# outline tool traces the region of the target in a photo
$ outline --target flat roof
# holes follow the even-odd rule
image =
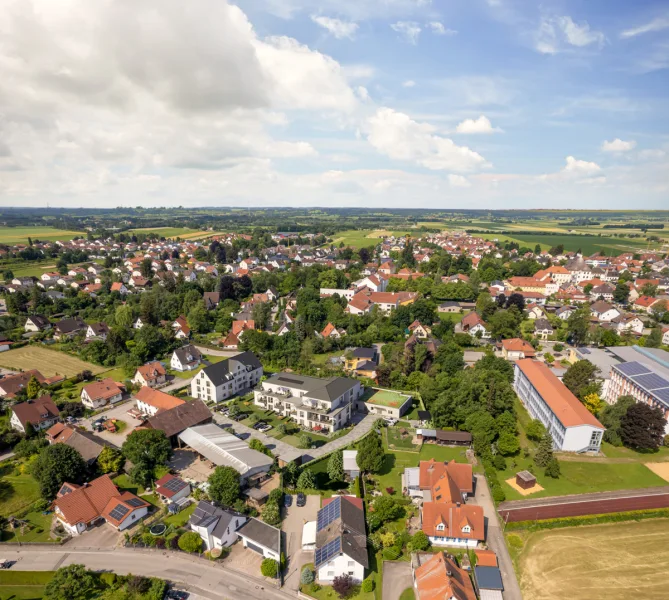
[[[366,391],[362,399],[366,403],[395,408],[399,408],[405,404],[406,402],[411,400],[411,396],[390,390],[372,388]]]
[[[516,366],[529,380],[547,405],[565,427],[573,427],[587,425],[601,429],[605,429],[603,425],[592,415],[578,399],[551,371],[544,363],[535,361],[531,359],[523,359],[516,362]]]

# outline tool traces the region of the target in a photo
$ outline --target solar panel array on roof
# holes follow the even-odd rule
[[[651,373],[651,370],[646,366],[641,363],[637,362],[627,362],[615,366],[615,368],[625,375],[630,377],[648,373]]]
[[[173,492],[177,492],[185,488],[189,484],[179,479],[170,479],[166,484],[162,485],[167,489]]]
[[[314,564],[316,568],[326,563],[341,553],[341,538],[337,537],[321,548],[315,549]]]
[[[64,484],[61,488],[61,493],[64,495],[72,492],[72,490],[69,486],[65,485]]]
[[[121,521],[131,510],[122,505],[118,505],[110,514],[111,518],[117,521]]]
[[[335,520],[341,517],[341,497],[336,497],[327,505],[318,512],[317,519],[317,531],[321,531]]]
[[[639,376],[633,377],[633,381],[646,390],[651,391],[664,388],[669,387],[669,382],[660,376],[653,373],[641,375]]]
[[[133,507],[137,507],[142,506],[144,505],[144,501],[138,498],[132,498],[125,501],[127,504]]]

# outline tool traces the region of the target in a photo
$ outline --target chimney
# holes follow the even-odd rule
[[[459,501],[457,502],[456,503],[456,507],[459,508],[461,503]]]

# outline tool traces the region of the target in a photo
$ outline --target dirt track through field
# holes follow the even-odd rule
[[[620,523],[537,532],[530,534],[526,545],[520,557],[520,583],[525,600],[621,600],[631,598],[642,598],[646,600],[663,600],[669,597],[669,545],[666,541],[669,534],[669,519],[652,519],[642,522]]]

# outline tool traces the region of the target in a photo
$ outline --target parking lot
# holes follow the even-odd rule
[[[135,401],[130,402],[125,402],[99,414],[94,417],[86,419],[82,419],[78,424],[82,425],[88,430],[93,430],[92,423],[103,416],[107,419],[118,419],[126,424],[122,431],[116,433],[112,433],[104,429],[97,433],[98,436],[113,445],[120,447],[128,436],[135,428],[143,422],[127,413],[135,406]]]
[[[307,521],[316,521],[318,509],[320,509],[321,499],[319,495],[307,495],[305,507],[298,507],[296,503],[296,496],[293,496],[292,506],[284,509],[285,515],[282,527],[284,534],[285,549],[288,565],[283,584],[291,590],[299,590],[300,571],[303,565],[313,561],[313,551],[302,551],[301,547],[303,526]]]

